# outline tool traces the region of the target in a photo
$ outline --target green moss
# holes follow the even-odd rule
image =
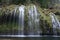
[[[49,29],[51,34],[52,32],[52,24],[51,19],[48,13],[48,15],[47,15],[44,13],[43,12],[41,8],[42,7],[38,7],[38,10],[41,16],[40,15],[40,19],[41,23],[40,21],[41,25],[40,23],[40,29],[43,31],[41,32],[45,34],[46,32],[47,34]]]
[[[45,14],[45,12],[44,14],[42,10],[39,6],[38,8],[40,15],[41,13],[41,18],[42,16],[44,21],[45,19],[48,23],[51,28],[52,23],[51,25],[51,20],[50,16]]]

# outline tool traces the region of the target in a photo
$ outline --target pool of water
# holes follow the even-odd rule
[[[10,37],[12,38],[17,37],[15,38],[19,37],[18,38],[22,37],[26,38],[27,37],[60,37],[59,35],[0,35],[0,37],[5,38],[3,37],[9,38]]]
[[[36,38],[32,37],[34,38],[30,37],[26,37],[24,38],[0,38],[0,40],[60,40],[60,38],[54,37],[34,37]]]

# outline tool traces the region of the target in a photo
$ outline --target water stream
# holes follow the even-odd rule
[[[24,11],[25,6],[23,5],[22,4],[19,8],[19,22],[18,20],[19,26],[18,28],[19,32],[18,30],[18,35],[21,35],[19,34],[23,35],[24,33],[24,13],[25,9]]]
[[[53,28],[53,32],[56,36],[57,34],[57,29],[60,29],[60,23],[58,19],[56,18],[55,14],[51,13],[50,15],[52,22]]]
[[[35,35],[33,34],[39,35],[40,34],[40,30],[39,26],[40,28],[39,23],[39,12],[38,14],[37,9],[35,5],[32,6],[31,5],[28,11],[29,13],[28,21],[29,29],[29,35]]]

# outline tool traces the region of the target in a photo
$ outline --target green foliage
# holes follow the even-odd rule
[[[41,5],[42,8],[47,8],[48,4],[50,0],[9,0],[3,1],[5,0],[0,0],[0,2],[6,2],[6,3],[11,4],[11,3],[14,4],[23,4],[27,3],[25,4],[29,3],[33,2],[32,3],[36,2],[36,3]],[[5,4],[5,3],[4,3],[4,4]]]
[[[19,3],[23,4],[27,1],[25,0],[13,0],[11,1],[15,4],[19,4]]]
[[[37,0],[38,4],[39,2],[42,8],[47,8],[49,1],[50,0]]]

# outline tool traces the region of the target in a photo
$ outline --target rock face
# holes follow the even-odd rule
[[[26,6],[25,5],[20,5],[20,6],[15,7],[15,9],[12,12],[10,12],[8,10],[1,13],[2,15],[0,15],[0,19],[2,19],[0,20],[0,26],[1,28],[0,28],[0,31],[1,33],[0,34],[4,34],[5,33],[6,36],[6,33],[7,33],[7,35],[39,35],[40,36],[40,35],[51,35],[54,34],[55,31],[53,31],[53,26],[50,25],[53,25],[52,23],[50,24],[49,22],[53,22],[51,20],[49,20],[50,18],[49,18],[50,16],[48,15],[47,16],[44,14],[45,13],[39,12],[40,10],[38,10],[38,7],[36,5],[30,4],[30,5]],[[53,21],[54,21],[55,19],[53,20],[53,18],[52,18]],[[58,24],[55,24],[55,25],[58,25]],[[57,23],[57,22],[56,22]],[[6,32],[5,32],[6,31]],[[58,33],[59,33],[59,32]]]

